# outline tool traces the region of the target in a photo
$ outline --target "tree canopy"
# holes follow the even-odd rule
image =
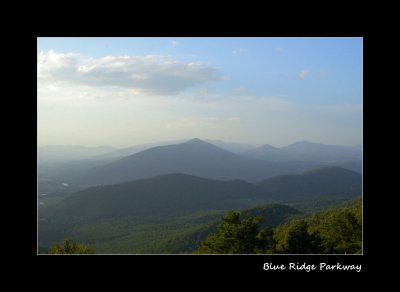
[[[91,247],[87,245],[73,241],[72,239],[66,238],[62,244],[57,243],[50,247],[49,252],[49,254],[94,254],[94,249]]]
[[[217,228],[216,232],[208,236],[202,243],[197,253],[226,254],[250,254],[255,252],[257,245],[256,237],[259,232],[259,225],[261,222],[261,217],[251,217],[244,220],[240,220],[240,213],[236,212],[230,212],[224,217],[222,217],[222,223]]]
[[[267,254],[271,253],[286,254],[353,254],[362,252],[362,214],[361,199],[352,206],[347,208],[339,208],[328,210],[300,218],[295,218],[274,228],[270,227],[262,229],[260,228],[263,218],[260,216],[247,217],[241,221],[241,214],[237,212],[230,212],[224,217],[214,233],[210,234],[200,245],[196,253],[231,254]]]

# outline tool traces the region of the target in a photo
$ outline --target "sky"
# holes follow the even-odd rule
[[[163,141],[197,138],[257,144],[269,144],[279,147],[306,140],[319,143],[341,145],[362,145],[362,38],[195,38],[37,38],[37,61],[38,145],[68,145],[129,147],[134,145]]]

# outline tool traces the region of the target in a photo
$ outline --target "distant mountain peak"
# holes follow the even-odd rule
[[[208,145],[212,146],[210,145],[215,146],[210,143],[204,141],[198,138],[194,138],[189,140],[184,144],[202,145]]]
[[[265,144],[261,146],[258,148],[265,149],[277,149],[277,148],[269,144]]]
[[[198,138],[194,138],[187,141],[188,142],[204,142],[204,141]]]

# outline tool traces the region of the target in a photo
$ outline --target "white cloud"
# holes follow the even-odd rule
[[[304,79],[310,77],[310,76],[323,78],[328,76],[329,72],[329,71],[325,69],[315,70],[312,71],[308,69],[304,69],[298,73],[298,77],[302,79]]]
[[[247,50],[242,48],[241,48],[234,50],[232,53],[236,55],[241,55],[247,52]]]
[[[176,47],[179,46],[180,43],[177,41],[171,41],[170,44],[172,47]]]
[[[169,57],[156,55],[136,56],[108,56],[100,58],[88,58],[76,53],[63,54],[50,51],[39,53],[37,66],[38,80],[39,84],[52,84],[53,86],[69,84],[93,87],[110,87],[129,88],[140,94],[155,94],[164,95],[175,94],[183,91],[196,85],[213,81],[223,80],[219,73],[218,69],[207,66],[200,62],[194,62],[186,63]]]
[[[309,76],[311,72],[309,71],[311,70],[305,69],[301,71],[298,75],[301,79],[304,79]]]
[[[49,91],[59,91],[59,88],[56,86],[52,84],[50,84],[46,86],[46,89]]]

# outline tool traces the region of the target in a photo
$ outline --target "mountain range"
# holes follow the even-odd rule
[[[238,154],[253,158],[274,161],[306,160],[323,161],[343,161],[361,159],[361,146],[351,146],[329,145],[304,141],[299,141],[284,147],[275,147],[269,144],[261,145],[246,143],[225,142],[220,140],[205,139],[204,141],[225,150]],[[87,159],[101,159],[120,158],[134,154],[155,147],[177,144],[186,142],[188,140],[172,140],[170,141],[163,141],[146,144],[141,144],[129,147],[121,148],[117,148],[109,146],[100,146],[96,147],[56,145],[42,146],[38,146],[38,155],[40,163]]]
[[[38,170],[39,174],[39,192],[53,196],[67,195],[91,186],[120,183],[136,179],[149,178],[160,175],[178,173],[184,173],[195,176],[222,180],[239,179],[254,182],[280,175],[300,174],[304,171],[323,166],[339,166],[360,173],[362,172],[362,159],[357,159],[358,147],[324,145],[307,142],[294,143],[290,148],[299,148],[298,153],[269,145],[253,148],[253,150],[242,150],[252,146],[251,144],[235,143],[227,143],[216,140],[210,143],[197,139],[193,139],[182,143],[152,147],[141,151],[139,148],[145,148],[150,145],[139,145],[137,149],[138,153],[121,157],[124,151],[133,151],[127,148],[113,151],[100,155],[95,155],[95,153],[107,151],[108,147],[98,147],[54,146],[47,156],[39,158]],[[336,160],[336,162],[320,162],[325,159],[310,158],[308,154],[300,153],[307,146],[314,147],[320,158],[330,149],[336,149],[336,157],[353,157],[352,160]],[[236,154],[213,144],[218,143],[222,147],[235,148]],[[39,157],[46,148],[38,148]],[[86,155],[84,159],[76,159],[80,155]],[[57,159],[56,151],[62,151]],[[64,187],[62,183],[67,183],[69,187]],[[62,160],[69,156],[70,160]]]
[[[304,141],[300,141],[284,147],[278,148],[267,144],[248,150],[242,152],[243,155],[253,158],[274,161],[312,161],[326,163],[335,163],[353,160],[361,160],[362,156],[362,146],[350,146],[328,145]]]
[[[328,167],[306,172],[300,175],[292,175],[280,176],[264,180],[256,184],[249,183],[242,180],[235,180],[223,181],[197,177],[185,174],[170,174],[111,185],[92,187],[73,194],[48,211],[47,216],[66,217],[101,218],[131,216],[138,216],[156,214],[168,214],[190,212],[202,210],[218,210],[231,209],[237,207],[254,206],[262,201],[267,202],[309,199],[316,196],[347,197],[355,196],[361,194],[361,175],[352,171],[337,167]]]
[[[70,216],[92,218],[131,216],[158,214],[169,214],[214,209],[227,209],[238,206],[237,200],[254,200],[265,199],[263,189],[253,184],[239,180],[221,181],[196,177],[184,174],[169,174],[150,178],[137,180],[120,184],[92,187],[76,193],[67,198],[50,211],[56,216]]]
[[[200,240],[214,229],[216,220],[229,210],[243,210],[242,217],[261,215],[265,220],[262,226],[275,226],[294,216],[301,215],[300,211],[321,206],[326,207],[362,194],[361,147],[325,145],[303,141],[279,148],[270,145],[256,146],[248,144],[193,139],[188,141],[177,141],[173,144],[163,145],[142,145],[121,149],[108,148],[52,147],[46,155],[46,148],[38,148],[39,160],[39,234],[39,244],[44,248],[66,236],[94,244],[99,252],[121,253],[164,252],[170,253],[192,250],[198,245]],[[299,206],[303,209],[295,209],[290,206]]]
[[[323,167],[318,169],[310,170],[298,175],[284,175],[271,178],[264,180],[258,184],[265,190],[265,194],[269,197],[280,201],[303,200],[307,199],[320,198],[325,196],[346,198],[361,194],[362,192],[362,178],[361,174],[339,167]]]
[[[320,166],[320,164],[310,161],[287,161],[283,162],[267,161],[245,157],[220,148],[199,139],[193,139],[183,143],[172,145],[154,147],[123,158],[103,166],[96,167],[82,177],[80,183],[88,186],[93,185],[99,185],[112,184],[137,179],[172,173],[183,173],[196,176],[225,180],[234,179],[242,179],[253,182],[266,178],[286,174],[301,173],[302,171]]]
[[[178,173],[186,173],[191,175],[216,179],[242,179],[253,182],[279,175],[292,174],[299,174],[303,171],[321,166],[338,166],[362,173],[362,160],[357,158],[360,154],[360,147],[326,145],[308,142],[297,142],[286,147],[276,148],[268,144],[248,150],[242,150],[251,147],[251,144],[235,143],[228,143],[216,140],[211,143],[196,139],[176,144],[151,147],[151,145],[140,145],[136,146],[138,153],[131,155],[119,157],[132,151],[134,147],[116,150],[100,155],[95,155],[96,153],[108,151],[110,147],[51,146],[38,148],[39,159],[39,187],[40,193],[52,194],[69,193],[91,186],[118,183],[135,179],[147,178],[165,174]],[[216,143],[226,148],[235,148],[237,154],[213,145]],[[333,162],[327,162],[327,154],[337,157]],[[68,188],[61,188],[56,186],[65,182],[69,184]],[[171,141],[155,143],[155,144],[174,143]],[[42,151],[50,150],[44,157]],[[83,156],[89,158],[81,159],[75,159]],[[314,156],[309,154],[313,148]],[[151,148],[140,151],[139,150],[147,147]],[[343,161],[343,156],[349,159]]]
[[[88,147],[76,145],[72,146],[60,145],[50,145],[48,146],[39,146],[37,149],[39,163],[52,163],[56,162],[76,160],[93,158],[94,157],[108,153],[116,150],[117,148],[109,146]]]

